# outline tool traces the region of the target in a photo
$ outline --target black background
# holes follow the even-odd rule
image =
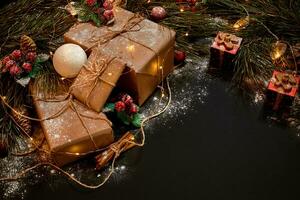
[[[197,108],[190,110],[188,115],[183,116],[177,115],[183,121],[179,124],[177,120],[170,121],[168,125],[156,123],[152,130],[153,134],[149,135],[145,146],[142,150],[132,150],[138,151],[139,157],[137,162],[133,166],[129,166],[131,170],[128,175],[120,180],[112,180],[103,187],[97,190],[82,190],[65,180],[52,184],[48,184],[47,180],[30,188],[25,197],[29,200],[80,199],[109,199],[113,200],[120,199],[136,200],[147,199],[151,200],[158,199],[203,199],[207,200],[220,199],[237,199],[241,200],[256,199],[299,199],[300,194],[299,185],[300,177],[299,173],[300,165],[300,150],[299,141],[292,130],[266,123],[261,117],[261,107],[246,104],[241,97],[228,92],[228,83],[215,79],[207,84],[208,95],[204,104],[196,101],[193,106]],[[1,5],[7,2],[2,0]]]

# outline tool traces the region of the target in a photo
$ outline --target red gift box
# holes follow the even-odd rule
[[[284,100],[285,99],[286,99],[285,103],[286,105],[284,106],[289,106],[289,104],[292,104],[294,98],[297,94],[300,80],[300,76],[296,75],[294,75],[284,72],[276,71],[276,69],[273,73],[272,77],[268,85],[268,89],[271,93],[275,94],[275,97],[273,103],[273,110],[278,110]],[[272,95],[268,95],[271,96],[272,99]]]

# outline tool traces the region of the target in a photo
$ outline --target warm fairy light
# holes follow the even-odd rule
[[[4,100],[6,100],[6,96],[2,96],[0,97]]]
[[[161,97],[164,97],[165,95],[166,94],[162,93]]]
[[[108,75],[111,76],[112,76],[112,73],[109,72]]]
[[[63,81],[67,78],[62,77],[61,76],[61,80]]]
[[[270,55],[272,59],[273,60],[277,60],[282,57],[285,53],[287,48],[287,45],[285,43],[278,41],[272,45],[272,49]]]
[[[249,25],[250,21],[250,17],[249,16],[245,16],[247,17],[242,18],[235,22],[235,24],[233,26],[234,30],[235,28],[236,30],[245,28]]]
[[[147,3],[151,3],[151,0],[148,0]]]
[[[134,140],[135,140],[134,136],[133,136],[129,139]]]
[[[184,12],[185,11],[183,7],[181,7],[180,10],[180,12]]]
[[[76,156],[77,154],[77,156],[81,154],[79,153],[75,153]]]
[[[189,34],[187,31],[185,34],[186,37],[190,35]]]
[[[132,52],[133,50],[134,52],[135,46],[134,45],[131,45],[127,46],[128,51]]]
[[[34,138],[30,137],[30,140],[33,141],[33,139]]]
[[[163,66],[159,66],[159,69],[162,70],[163,68]]]

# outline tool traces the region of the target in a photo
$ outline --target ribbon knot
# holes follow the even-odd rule
[[[219,32],[218,36],[215,39],[215,40],[219,47],[220,46],[224,46],[226,50],[230,50],[234,49],[234,47],[238,44],[239,40],[238,40],[237,36],[227,33],[225,33]]]
[[[275,77],[274,85],[276,86],[278,91],[282,91],[283,92],[288,93],[293,89],[291,88],[296,87],[297,83],[297,81],[295,77],[291,74],[285,73],[278,73],[280,74],[276,74]]]

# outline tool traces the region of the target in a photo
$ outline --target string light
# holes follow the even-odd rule
[[[282,57],[285,53],[287,49],[287,45],[285,43],[278,41],[272,45],[272,49],[270,55],[273,61],[277,60]]]
[[[132,52],[133,50],[134,52],[135,46],[134,45],[131,45],[127,46],[128,51]]]
[[[188,31],[187,33],[186,31],[185,36],[188,37],[189,35]]]
[[[109,71],[108,76],[112,76],[112,73],[110,72]]]
[[[63,77],[60,78],[63,82],[66,78]]]
[[[235,25],[234,23],[233,28],[237,30],[239,29],[243,29],[247,27],[249,25],[250,21],[250,17],[249,16],[245,16],[247,17],[242,18],[235,22]]]
[[[182,12],[184,12],[185,11],[183,7],[181,7],[179,11]]]

